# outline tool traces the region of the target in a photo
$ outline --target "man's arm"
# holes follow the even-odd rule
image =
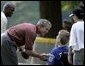
[[[72,53],[73,49],[73,48],[76,44],[76,25],[74,24],[73,23],[70,34],[69,44],[68,57],[68,61],[71,65],[72,63],[73,55],[72,57],[73,51]]]
[[[25,53],[29,56],[36,57],[40,59],[41,60],[45,61],[46,59],[44,55],[42,54],[44,53],[40,54],[32,50],[25,50]]]
[[[19,47],[19,51],[20,51],[22,56],[24,57],[22,58],[28,59],[29,57],[30,56],[39,58],[41,60],[46,61],[47,60],[46,56],[42,53],[43,54],[40,54],[32,50],[26,50],[21,48],[23,47]]]
[[[68,54],[68,61],[71,65],[72,63],[72,57],[73,59],[72,54],[72,47],[69,47]]]

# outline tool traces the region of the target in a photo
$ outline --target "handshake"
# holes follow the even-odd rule
[[[49,58],[50,54],[43,53],[39,55],[41,56],[40,59],[40,60],[45,61],[47,61]]]
[[[33,54],[34,55],[39,58],[39,59],[43,61],[47,61],[49,57],[49,54],[44,53],[36,55],[36,53],[34,51]],[[20,47],[19,46],[19,51],[20,51],[22,56],[24,59],[28,59],[29,58],[29,54],[28,56],[25,51]]]

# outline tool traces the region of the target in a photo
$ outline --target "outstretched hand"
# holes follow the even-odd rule
[[[45,53],[40,54],[40,57],[41,55],[40,60],[45,61],[47,61],[49,56]]]

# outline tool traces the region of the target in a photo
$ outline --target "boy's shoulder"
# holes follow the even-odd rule
[[[68,49],[68,46],[66,45],[64,46],[54,47],[52,50],[52,51],[57,52],[62,51],[62,49]]]

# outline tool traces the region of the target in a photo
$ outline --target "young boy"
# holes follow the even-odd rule
[[[60,41],[58,47],[54,47],[51,52],[48,59],[47,64],[50,65],[62,65],[60,64],[64,65],[65,64],[61,61],[62,53],[68,54],[68,46],[66,44],[68,43],[69,39],[69,32],[65,30],[60,30],[58,35],[56,39],[58,39]],[[64,56],[65,60],[64,58],[65,62],[67,60],[67,56],[66,59]],[[69,62],[65,63],[68,64],[68,63]]]

